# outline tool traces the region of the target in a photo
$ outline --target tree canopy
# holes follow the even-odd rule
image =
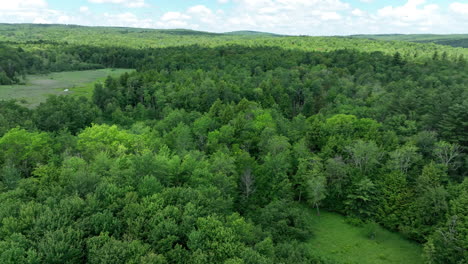
[[[22,25],[17,30],[50,33],[37,42],[17,33],[12,36],[2,35],[0,47],[0,84],[20,83],[23,74],[105,67],[124,67],[138,70],[96,84],[92,98],[54,95],[34,109],[27,109],[14,102],[0,102],[0,263],[332,263],[310,253],[302,243],[313,235],[303,208],[324,209],[341,213],[358,222],[377,223],[423,245],[428,263],[463,263],[467,261],[467,204],[468,180],[467,93],[468,67],[458,55],[467,51],[430,45],[393,43],[354,39],[262,36],[252,37],[197,35],[174,35],[171,44],[155,43],[157,36],[130,29],[95,29],[92,34],[107,32],[113,41],[80,37],[88,28],[70,29],[79,33],[75,38],[59,26],[41,27]],[[433,54],[445,49],[449,51],[446,60]],[[13,26],[1,24],[0,33]],[[139,43],[134,37],[141,33],[143,37]],[[119,31],[128,31],[126,38]]]

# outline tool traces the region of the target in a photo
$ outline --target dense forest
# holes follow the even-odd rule
[[[423,44],[405,41],[432,40],[434,36],[424,38],[411,35],[405,38],[400,36],[394,37],[385,35],[377,39],[393,40],[397,41],[383,41],[364,38],[350,37],[325,37],[283,36],[258,32],[245,31],[233,32],[221,34],[189,30],[166,30],[98,27],[92,28],[80,26],[50,25],[18,24],[0,24],[0,84],[8,84],[21,82],[22,76],[33,73],[42,73],[50,71],[63,71],[93,69],[105,67],[141,68],[146,66],[148,61],[155,59],[160,49],[178,47],[197,46],[205,48],[216,48],[234,45],[255,48],[267,47],[306,52],[312,52],[316,51],[327,52],[342,50],[355,50],[367,53],[378,52],[391,56],[398,52],[403,60],[409,60],[424,65],[433,59],[439,59],[464,62],[468,57],[468,49],[432,44]],[[448,36],[443,40],[454,40]]]
[[[69,96],[52,96],[36,108],[28,109],[13,101],[0,101],[0,263],[335,263],[329,259],[309,253],[302,243],[314,235],[307,223],[305,208],[311,208],[319,215],[321,209],[340,213],[355,225],[380,225],[424,245],[426,263],[468,263],[468,66],[465,58],[466,50],[434,45],[341,38],[318,38],[228,34],[221,36],[206,34],[153,33],[171,35],[160,40],[187,40],[182,44],[149,45],[154,39],[143,39],[140,46],[115,45],[63,40],[61,26],[38,27],[23,25],[13,32],[18,35],[26,28],[45,33],[43,41],[19,39],[5,33],[15,25],[0,25],[0,84],[22,83],[26,74],[110,67],[137,69],[116,78],[110,77],[95,86],[92,98]],[[119,39],[139,32],[135,28],[127,33],[109,35]],[[124,30],[98,28],[95,32]],[[137,40],[129,37],[129,44]]]
[[[379,35],[352,35],[351,37],[357,38],[372,39],[378,40],[397,41],[407,41],[421,43],[431,43],[456,47],[468,48],[468,34],[449,34],[447,35],[429,34],[381,34]]]

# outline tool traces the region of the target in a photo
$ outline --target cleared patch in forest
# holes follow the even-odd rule
[[[423,263],[422,252],[422,247],[418,244],[407,240],[399,234],[388,231],[378,226],[374,230],[375,237],[372,239],[368,237],[368,228],[364,227],[356,227],[345,222],[345,217],[338,214],[322,211],[319,217],[312,210],[310,223],[313,233],[313,237],[308,243],[313,254],[341,263],[352,264],[400,264],[402,263],[415,264]]]
[[[31,107],[35,107],[40,103],[45,101],[49,95],[65,95],[67,94],[80,96],[91,97],[95,83],[104,81],[106,77],[110,75],[114,77],[124,73],[134,71],[133,69],[112,69],[109,68],[105,69],[80,71],[59,72],[37,75],[28,75],[26,78],[26,84],[18,85],[0,85],[0,100],[6,100],[15,99],[24,106]]]

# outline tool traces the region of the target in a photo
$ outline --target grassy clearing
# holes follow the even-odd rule
[[[56,95],[62,95],[67,94],[81,96],[91,97],[95,82],[103,82],[108,75],[117,76],[124,73],[134,71],[131,69],[100,69],[96,70],[78,71],[65,72],[61,72],[39,75],[29,75],[27,76],[25,85],[0,85],[0,100],[5,100],[16,99],[22,104],[28,107],[33,107],[46,100],[47,96],[55,94]],[[66,89],[70,90],[67,92],[63,91]]]
[[[314,236],[308,243],[312,252],[316,255],[322,256],[340,263],[379,264],[389,264],[396,263],[414,264],[423,263],[421,246],[405,239],[400,235],[378,227],[375,239],[369,239],[366,235],[366,229],[362,227],[356,227],[346,223],[344,217],[335,213],[325,212],[321,212],[321,217],[311,212],[311,226]]]

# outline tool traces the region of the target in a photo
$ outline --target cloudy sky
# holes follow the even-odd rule
[[[120,26],[154,28],[184,28],[216,32],[223,32],[239,30],[254,30],[285,34],[326,35],[336,35],[388,33],[468,33],[468,0],[451,1],[447,0],[0,0],[0,23],[49,23],[72,24],[95,26]]]

